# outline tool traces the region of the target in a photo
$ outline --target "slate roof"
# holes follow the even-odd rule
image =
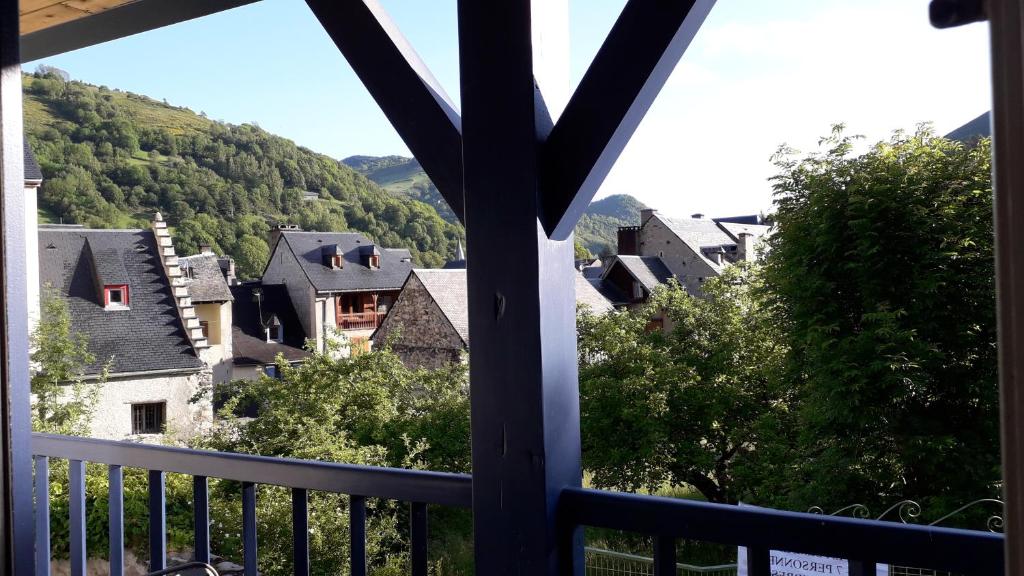
[[[44,177],[26,136],[23,139],[24,165],[24,181],[41,181]]]
[[[593,314],[602,314],[613,310],[612,302],[606,297],[589,281],[581,274],[576,274],[575,282],[576,298],[577,305],[587,306]]]
[[[648,292],[652,291],[658,286],[667,282],[673,276],[662,260],[656,256],[645,257],[628,255],[620,255],[615,257],[615,261],[606,269],[605,277],[613,269],[616,264],[621,264],[635,280],[641,283]]]
[[[230,294],[233,298],[232,311],[233,320],[232,335],[233,363],[237,365],[266,365],[274,363],[279,352],[289,361],[301,361],[310,355],[303,347],[306,336],[284,285],[264,285],[256,282],[230,286]],[[276,315],[284,330],[283,343],[266,342],[265,326]],[[263,295],[257,303],[253,290],[258,288]]]
[[[739,232],[749,232],[759,237],[769,232],[769,226],[710,220],[701,218],[675,218],[657,214],[656,216],[684,243],[704,260],[706,264],[716,271],[721,271],[723,265],[718,264],[708,256],[708,252],[715,250],[719,247],[726,247],[726,254],[734,254]]]
[[[610,282],[599,277],[597,278],[587,278],[587,281],[612,305],[625,305],[630,303],[630,299],[620,290]]]
[[[179,258],[179,264],[190,292],[190,296],[193,303],[225,302],[233,299],[225,278],[218,256],[214,254],[201,254]]]
[[[944,138],[965,142],[969,142],[979,138],[991,136],[991,112],[986,112],[978,117],[948,133]]]
[[[469,330],[467,273],[465,269],[414,269],[409,277],[416,276],[468,348],[469,342]],[[590,306],[595,313],[603,313],[612,309],[611,303],[599,293],[582,275],[576,274],[576,303]]]
[[[467,273],[465,269],[419,269],[411,271],[421,282],[464,342],[468,347],[469,339],[469,333]]]
[[[51,286],[56,293],[67,299],[73,330],[87,337],[89,351],[96,357],[96,362],[85,370],[89,374],[97,374],[108,360],[112,360],[110,374],[177,370],[198,372],[203,365],[184,330],[168,280],[163,270],[154,234],[147,230],[95,230],[76,228],[43,229],[39,233],[41,287]],[[115,281],[121,272],[129,289],[129,309],[104,310],[98,276],[105,274]]]
[[[368,266],[366,254],[374,249],[372,242],[360,233],[342,233],[283,231],[275,250],[288,249],[292,251],[313,287],[319,292],[344,292],[396,290],[401,288],[412,269],[411,253],[406,249],[378,249],[380,265],[378,269],[372,269]],[[344,264],[342,269],[334,269],[324,264],[323,255],[324,246],[332,249],[333,245],[344,254]],[[267,283],[280,283],[286,279],[276,278],[263,278]]]

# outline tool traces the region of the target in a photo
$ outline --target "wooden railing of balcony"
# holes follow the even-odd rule
[[[378,327],[380,322],[384,315],[373,311],[358,313],[346,313],[338,314],[338,325],[341,330],[357,330],[374,329]]]
[[[311,490],[350,495],[351,575],[366,576],[366,497],[411,502],[410,559],[413,576],[427,576],[427,505],[438,505],[467,508],[471,507],[471,476],[214,452],[42,434],[34,434],[32,445],[36,468],[37,576],[49,575],[50,542],[48,472],[51,457],[70,461],[70,547],[72,576],[85,574],[85,462],[108,464],[111,576],[123,576],[123,467],[149,469],[149,507],[151,571],[165,569],[166,553],[165,472],[193,475],[195,561],[210,562],[208,477],[242,482],[243,534],[243,562],[246,575],[257,575],[256,486],[260,484],[292,488],[294,573],[301,576],[310,574],[307,492]],[[876,562],[967,574],[1002,575],[1004,536],[994,533],[864,520],[568,487],[562,492],[557,514],[564,536],[561,545],[571,547],[580,526],[592,526],[653,535],[656,576],[675,575],[677,538],[748,547],[748,576],[771,575],[770,549],[850,559],[850,576],[874,576]],[[582,558],[573,558],[563,573],[582,574]]]

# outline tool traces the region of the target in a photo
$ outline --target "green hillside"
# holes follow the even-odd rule
[[[352,156],[342,161],[391,193],[432,204],[448,222],[455,222],[455,217],[416,160],[400,156],[375,157],[371,156]],[[639,210],[646,207],[631,195],[620,194],[607,197],[592,203],[576,227],[577,240],[595,255],[615,253],[618,227],[639,224]]]
[[[356,170],[391,193],[429,204],[435,208],[442,218],[451,223],[457,223],[457,218],[424,171],[416,159],[399,156],[374,157],[370,156],[352,156],[341,161]]]
[[[465,236],[460,226],[444,221],[430,205],[410,199],[411,194],[393,194],[340,161],[313,152],[250,124],[234,125],[209,120],[203,115],[143,96],[63,79],[53,72],[24,76],[26,132],[45,175],[39,199],[44,220],[83,224],[90,227],[145,227],[155,211],[160,210],[174,228],[179,254],[195,253],[206,242],[219,252],[235,256],[241,276],[258,275],[268,255],[267,238],[270,226],[280,222],[295,223],[308,230],[353,230],[363,232],[383,246],[410,248],[418,266],[437,267],[453,256],[457,242]],[[306,191],[317,192],[319,199],[305,199]]]

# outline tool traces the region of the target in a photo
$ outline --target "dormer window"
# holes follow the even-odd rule
[[[129,294],[127,285],[106,285],[104,288],[104,307],[109,310],[114,309],[127,309],[129,306]]]
[[[339,255],[334,255],[331,259],[332,268],[337,269],[343,269],[343,256]]]
[[[283,327],[278,319],[276,315],[271,317],[270,322],[265,329],[267,343],[283,343]]]
[[[374,269],[379,269],[380,265],[380,255],[371,255],[368,260],[369,268]]]

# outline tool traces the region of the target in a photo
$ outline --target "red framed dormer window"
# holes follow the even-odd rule
[[[129,294],[128,285],[106,285],[104,288],[104,306],[108,309],[127,308],[129,305]]]
[[[343,269],[343,256],[339,255],[334,255],[336,256],[332,256],[332,267],[336,269]]]
[[[379,260],[379,255],[371,255],[369,258],[369,267],[372,269],[379,269],[380,265]]]

